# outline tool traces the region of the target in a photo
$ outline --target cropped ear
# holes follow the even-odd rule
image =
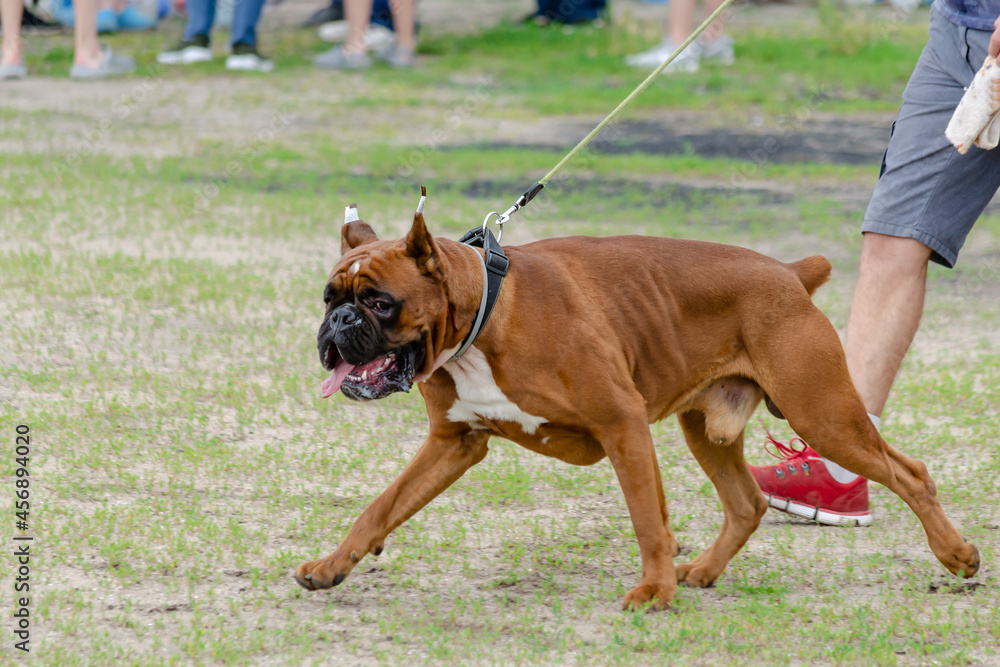
[[[422,212],[418,210],[415,214],[412,226],[405,239],[406,253],[415,260],[418,268],[422,274],[428,274],[440,281],[444,279],[444,273],[440,263],[435,243],[427,229]]]
[[[345,221],[342,227],[342,254],[346,254],[349,250],[368,243],[378,241],[378,237],[370,226],[366,223],[358,218],[357,209],[357,204],[352,204],[345,209]]]

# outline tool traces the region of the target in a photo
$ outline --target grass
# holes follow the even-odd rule
[[[613,29],[557,31],[502,24],[473,36],[425,36],[424,66],[410,74],[375,69],[361,77],[312,73],[306,55],[318,45],[292,30],[265,35],[280,65],[271,77],[233,77],[216,64],[83,89],[56,82],[65,101],[17,92],[0,99],[0,434],[30,423],[33,436],[31,525],[39,555],[32,573],[32,647],[38,664],[67,665],[433,663],[516,664],[996,664],[1000,650],[997,495],[1000,357],[997,353],[999,216],[992,209],[976,227],[955,272],[932,268],[925,320],[886,410],[885,437],[929,464],[948,515],[980,549],[985,567],[972,583],[957,582],[938,567],[910,510],[883,487],[873,486],[874,529],[831,530],[772,513],[712,589],[680,589],[673,614],[622,613],[619,602],[640,575],[639,548],[611,465],[572,468],[495,439],[487,459],[390,537],[381,558],[368,558],[334,591],[307,594],[290,579],[294,566],[331,551],[369,501],[394,479],[422,441],[427,421],[419,395],[396,395],[374,405],[319,398],[314,342],[325,275],[338,254],[339,211],[351,200],[387,236],[402,231],[422,181],[430,187],[427,215],[433,232],[454,238],[512,200],[569,149],[496,140],[501,126],[525,132],[596,120],[641,76],[620,66],[621,56],[656,37],[629,18]],[[856,228],[878,166],[709,157],[688,150],[668,154],[595,150],[572,164],[506,231],[511,244],[558,234],[648,233],[739,243],[788,260],[822,251],[835,263],[835,278],[815,299],[839,327],[846,318],[859,247]],[[754,113],[773,131],[802,104],[818,116],[851,119],[892,110],[923,43],[920,24],[864,22],[824,6],[812,22],[737,31],[737,66],[656,82],[629,117],[699,118],[706,128],[743,127]],[[685,561],[708,546],[721,525],[721,506],[671,419],[652,427],[671,515]],[[70,58],[64,37],[29,42],[32,73],[62,76]],[[787,426],[764,415],[747,429],[748,457],[762,464],[764,428],[788,438]],[[163,34],[114,41],[149,68]],[[0,602],[14,606],[6,568]],[[11,545],[13,518],[0,534]]]
[[[852,14],[829,5],[819,13],[820,25],[757,27],[743,29],[736,46],[736,66],[729,68],[708,67],[706,73],[664,78],[635,101],[633,108],[651,110],[671,106],[745,113],[749,106],[771,113],[785,111],[820,93],[825,97],[820,109],[842,111],[892,110],[898,106],[899,94],[926,39],[926,15],[922,12],[908,18],[887,14]],[[607,113],[647,75],[621,65],[624,56],[661,39],[658,26],[627,16],[616,29],[604,30],[582,27],[563,30],[507,23],[465,35],[425,35],[419,48],[428,63],[415,72],[372,71],[370,79],[377,83],[352,98],[350,107],[416,107],[452,89],[472,71],[504,87],[504,114]],[[279,70],[292,74],[311,69],[310,58],[325,47],[308,32],[284,28],[265,36],[267,54],[274,54]],[[134,55],[139,65],[138,76],[170,72],[155,64],[156,52],[170,45],[182,26],[175,21],[150,40],[149,35],[119,36],[112,39],[117,49]],[[72,53],[64,37],[36,37],[29,41],[29,60],[36,53],[43,61],[31,63],[43,74],[59,75],[71,65]],[[193,82],[227,75],[221,58],[209,63],[189,68]]]

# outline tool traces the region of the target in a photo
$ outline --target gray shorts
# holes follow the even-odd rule
[[[883,159],[880,176],[865,216],[862,231],[916,239],[932,249],[931,260],[952,268],[972,227],[1000,187],[1000,147],[988,152],[973,146],[966,155],[960,155],[945,137],[944,131],[964,92],[985,59],[991,33],[958,26],[946,18],[932,6],[928,42],[920,57],[903,95],[903,101]]]

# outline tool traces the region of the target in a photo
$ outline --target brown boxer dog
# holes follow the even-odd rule
[[[748,419],[765,396],[812,447],[833,462],[890,488],[908,504],[923,524],[931,550],[950,572],[970,577],[980,568],[977,548],[966,542],[946,518],[925,465],[890,447],[873,426],[852,383],[838,334],[809,297],[829,276],[831,265],[820,255],[786,264],[743,248],[704,242],[632,236],[556,238],[505,249],[510,267],[491,318],[472,347],[459,359],[451,360],[474,324],[483,295],[483,250],[431,236],[419,211],[406,238],[382,242],[364,221],[349,222],[342,228],[342,257],[330,275],[324,297],[326,311],[318,336],[320,360],[331,375],[322,388],[325,397],[339,390],[352,399],[374,399],[418,385],[429,417],[430,435],[400,476],[365,510],[333,554],[297,567],[296,581],[310,591],[339,585],[366,553],[380,554],[390,533],[487,456],[489,437],[501,436],[537,453],[577,465],[592,465],[608,457],[622,487],[640,547],[643,576],[624,601],[625,607],[667,607],[679,583],[703,587],[712,584],[757,527],[768,506],[743,457],[743,432]],[[715,486],[724,507],[725,520],[714,544],[689,563],[674,565],[677,543],[671,530],[649,423],[677,414],[689,448]]]

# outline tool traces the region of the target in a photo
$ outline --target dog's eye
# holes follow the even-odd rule
[[[333,290],[332,286],[328,284],[324,291],[323,299],[325,304],[329,305],[333,298]]]
[[[379,299],[371,301],[370,307],[376,315],[387,315],[391,312],[392,306],[391,302]]]

